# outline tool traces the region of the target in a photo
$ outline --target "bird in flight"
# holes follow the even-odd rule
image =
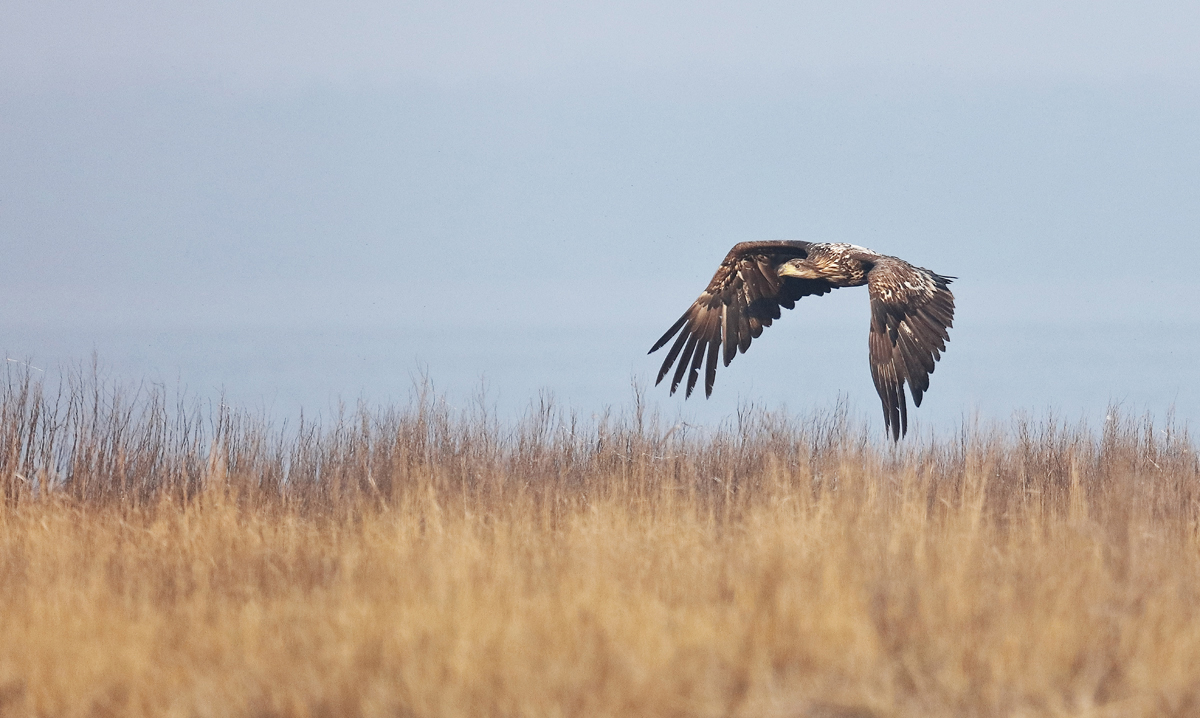
[[[795,241],[739,242],[726,256],[704,291],[649,351],[653,354],[678,334],[659,371],[656,386],[675,365],[670,391],[672,396],[687,374],[685,398],[690,396],[697,383],[700,367],[704,364],[706,397],[711,395],[719,359],[727,366],[738,352],[744,353],[765,328],[781,316],[780,307],[794,309],[796,299],[811,295],[823,295],[837,288],[868,285],[871,307],[869,354],[872,377],[882,402],[885,424],[895,442],[907,432],[906,382],[918,408],[945,343],[954,316],[954,297],[948,286],[954,277],[943,276],[893,257],[851,244]]]

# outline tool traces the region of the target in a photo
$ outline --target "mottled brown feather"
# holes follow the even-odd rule
[[[904,387],[907,382],[915,405],[919,407],[924,393],[929,387],[929,376],[933,371],[949,337],[948,332],[953,320],[954,298],[947,285],[953,280],[892,257],[882,257],[874,261],[867,275],[872,308],[869,347],[872,376],[883,406],[885,424],[896,441],[907,432],[907,409]]]

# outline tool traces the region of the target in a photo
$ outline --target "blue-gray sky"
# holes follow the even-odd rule
[[[1193,3],[466,3],[8,2],[0,28],[0,275],[5,291],[0,342],[9,355],[52,365],[83,359],[95,349],[117,377],[174,380],[205,396],[222,386],[237,399],[288,411],[339,396],[385,401],[400,395],[419,364],[450,392],[465,396],[483,375],[502,403],[519,404],[541,387],[586,410],[623,400],[630,375],[650,379],[658,363],[643,352],[698,293],[729,246],[741,240],[781,238],[856,242],[960,278],[957,328],[920,415],[943,425],[974,411],[999,418],[1021,409],[1092,415],[1110,401],[1200,421],[1199,373],[1186,358],[1200,351],[1200,291],[1193,276],[1200,253],[1200,7]],[[688,402],[690,415],[713,420],[744,399],[804,410],[847,396],[872,419],[876,410],[866,362],[866,291],[845,290],[803,303],[719,376],[713,402]]]

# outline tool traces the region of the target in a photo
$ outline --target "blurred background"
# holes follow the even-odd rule
[[[1194,3],[1042,2],[659,2],[201,2],[181,3],[7,0],[0,29],[0,341],[8,365],[53,376],[96,359],[103,377],[123,384],[151,383],[265,412],[279,420],[336,412],[337,403],[402,404],[419,376],[428,376],[450,402],[467,405],[480,395],[503,416],[519,414],[542,392],[584,416],[631,402],[631,383],[651,385],[662,357],[645,352],[701,291],[731,244],[768,238],[852,242],[958,278],[956,327],[915,422],[919,430],[949,430],[974,417],[1004,421],[1016,412],[1100,421],[1109,406],[1200,422],[1200,285],[1195,278],[1200,252],[1200,6]],[[867,362],[867,290],[848,289],[803,301],[718,375],[713,399],[668,397],[664,387],[646,390],[651,404],[686,421],[714,425],[749,403],[804,413],[844,402],[883,429]]]

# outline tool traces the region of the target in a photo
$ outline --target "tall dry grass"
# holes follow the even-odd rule
[[[405,408],[349,411],[325,424],[275,428],[262,416],[168,400],[161,388],[121,392],[79,372],[53,388],[19,373],[7,376],[0,408],[0,714],[44,716],[842,716],[1200,716],[1200,466],[1192,439],[1172,426],[1115,418],[1097,430],[1044,418],[889,446],[841,411],[799,419],[748,409],[716,431],[671,424],[646,413],[636,395],[629,411],[580,421],[543,399],[516,425],[500,421],[483,405],[456,411],[426,388]]]

